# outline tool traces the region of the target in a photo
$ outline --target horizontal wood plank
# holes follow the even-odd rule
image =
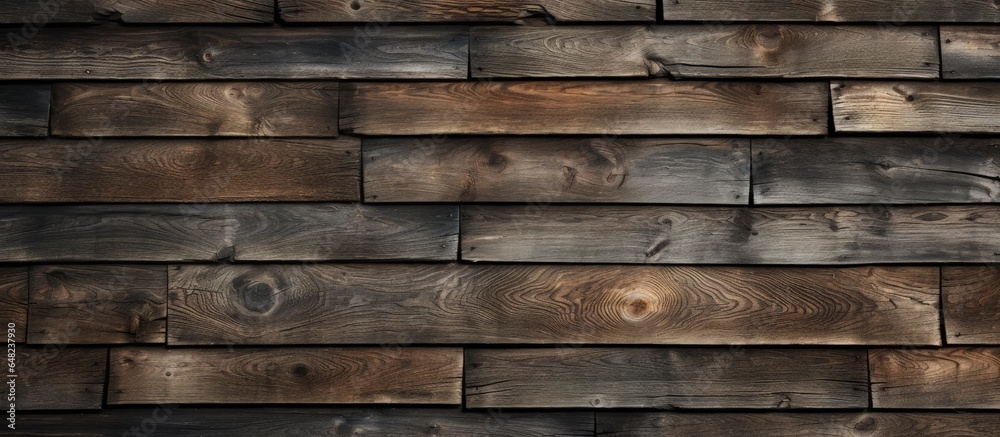
[[[581,138],[575,139],[520,138],[387,138],[364,140],[364,200],[372,202],[605,202],[727,204],[748,204],[750,164],[749,142],[745,140]]]
[[[865,408],[868,404],[867,373],[864,350],[761,349],[649,349],[582,348],[557,348],[553,349],[471,349],[466,351],[466,406],[470,408],[685,408],[744,408],[767,409],[806,408]]]
[[[16,342],[24,342],[26,338],[28,311],[29,283],[28,278],[28,269],[24,267],[1,267],[0,272],[0,324],[3,328],[5,340],[12,339]],[[10,338],[9,324],[14,323],[14,335]]]
[[[460,404],[463,354],[461,348],[307,348],[285,349],[176,349],[131,347],[112,349],[107,401],[109,405],[148,404],[212,404],[225,403],[258,404],[318,403],[329,404],[359,403],[370,404]]]
[[[996,262],[1000,257],[1000,209],[994,205],[985,206],[967,205],[886,207],[880,206],[733,208],[710,207],[593,206],[551,206],[536,207],[510,206],[469,206],[462,209],[461,259],[466,261],[691,264],[843,264]]]
[[[17,348],[16,406],[16,411],[43,410],[68,410],[101,409],[105,388],[105,375],[108,362],[108,350],[104,348],[80,348],[52,345],[42,347],[30,347],[22,346]]]
[[[49,85],[9,84],[0,84],[0,137],[42,137],[48,134],[50,99],[51,90]]]
[[[992,264],[971,266],[942,266],[942,299],[944,322],[947,343],[959,345],[980,344],[1000,344],[1000,265]]]
[[[831,85],[833,98],[833,118],[837,132],[901,132],[934,133],[946,132],[959,133],[1000,133],[1000,83],[982,82],[835,82]]]
[[[939,78],[938,40],[936,30],[928,26],[829,26],[756,24],[708,26],[701,25],[532,27],[472,27],[470,36],[471,70],[473,77],[539,77],[668,76],[676,78],[763,78],[864,77]]]
[[[1000,78],[1000,29],[992,26],[942,26],[940,32],[943,77],[947,79],[995,79]]]
[[[876,22],[889,26],[896,26],[911,22],[1000,22],[1000,11],[992,0],[953,0],[945,2],[936,0],[674,0],[663,2],[663,16],[665,20],[726,22],[737,21],[807,21],[830,22]]]
[[[290,22],[433,22],[518,22],[535,17],[542,17],[549,21],[656,21],[656,0],[432,0],[409,0],[404,2],[392,0],[276,0],[282,20]]]
[[[873,408],[994,409],[1000,408],[1000,380],[996,375],[1000,374],[1000,348],[953,347],[941,349],[882,349],[870,351],[870,362]]]
[[[5,41],[17,44],[27,40],[29,36],[34,36],[40,27],[52,23],[88,23],[94,21],[94,0],[47,0],[37,1],[15,0],[0,0],[0,24],[17,24],[21,27],[7,30],[3,33],[9,32],[14,35],[5,35]]]
[[[94,0],[97,13],[104,17],[111,17],[126,23],[270,23],[274,21],[275,5],[273,0],[101,0]]]
[[[667,134],[814,135],[826,133],[828,93],[821,83],[676,82],[659,80],[610,82],[583,81],[565,82],[474,82],[348,83],[341,86],[341,127],[344,132],[366,135],[499,134]]]

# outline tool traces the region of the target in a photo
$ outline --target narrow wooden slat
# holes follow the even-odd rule
[[[102,15],[116,18],[127,23],[270,23],[274,21],[274,0],[268,0],[135,0],[94,0],[97,12]]]
[[[939,138],[836,138],[814,139],[770,139],[753,141],[753,187],[755,204],[901,204],[927,203],[1000,203],[1000,168],[995,162],[1000,155],[1000,140]]]
[[[0,202],[215,202],[238,201],[357,201],[360,196],[360,140],[345,137],[338,139],[313,140],[309,139],[169,140],[131,139],[73,140],[63,139],[6,141],[0,144]]]
[[[945,332],[948,344],[1000,344],[1000,265],[990,265],[966,266],[942,266],[942,300]]]
[[[2,267],[0,271],[0,321],[4,334],[2,338],[6,341],[12,339],[16,342],[24,342],[26,338],[28,307],[28,296],[29,286],[27,268],[21,267]],[[14,337],[10,337],[9,323],[14,323]]]
[[[53,86],[52,135],[64,136],[288,136],[337,137],[337,121],[338,101],[337,84],[333,82],[301,83],[229,82],[165,83],[123,84],[113,83],[59,84]]]
[[[558,206],[536,207],[512,206],[469,206],[462,209],[462,260],[473,261],[627,263],[760,264],[829,264],[995,262],[1000,258],[1000,208],[994,206],[957,206],[889,207],[880,206],[733,208],[625,206]]]
[[[684,21],[693,20],[719,22],[742,21],[769,21],[876,22],[886,25],[899,25],[911,22],[1000,22],[1000,11],[992,0],[952,0],[947,2],[936,0],[674,0],[663,2],[663,18],[669,21],[677,20]]]
[[[16,84],[0,84],[0,137],[11,136],[44,136],[48,134],[50,96],[50,85]]]
[[[552,21],[656,21],[656,0],[650,0],[409,0],[404,2],[391,0],[276,0],[283,21],[296,22],[454,22],[458,21],[473,22],[491,21],[504,22],[519,22],[525,18],[542,17]]]
[[[955,26],[942,26],[940,32],[943,77],[947,79],[996,79],[1000,77],[1000,29],[993,26],[963,27]]]
[[[771,349],[668,349],[562,348],[558,349],[471,349],[466,351],[465,384],[466,406],[470,408],[626,408],[744,408],[767,409],[805,408],[864,408],[868,406],[867,374],[864,351],[853,350]]]
[[[165,266],[137,266],[82,265],[78,266],[37,266],[31,268],[31,285],[28,343],[75,344],[105,344],[164,343],[166,339],[167,295],[167,271]]]
[[[823,84],[816,83],[676,82],[658,80],[613,82],[580,81],[570,82],[475,82],[350,83],[342,85],[340,125],[343,131],[363,135],[499,134],[682,134],[810,135],[826,133],[828,95]]]
[[[830,26],[757,24],[712,26],[696,25],[641,26],[509,27],[472,27],[470,36],[471,70],[474,77],[538,77],[669,76],[677,78],[769,78],[854,77],[939,78],[938,40],[935,28],[927,26],[888,27],[870,26]]]
[[[37,33],[41,28],[51,23],[87,23],[94,20],[94,0],[43,0],[39,1],[17,0],[0,0],[0,23],[21,25],[21,27],[5,30],[3,34],[12,33],[13,35],[4,35],[3,41],[12,42],[16,45],[22,38],[26,40]]]
[[[1000,372],[1000,348],[953,347],[941,349],[912,349],[902,350],[892,349],[870,350],[870,363],[873,407],[878,408],[995,409],[1000,408],[1000,381],[997,377]]]
[[[834,82],[832,86],[834,123],[837,131],[844,132],[944,132],[967,133],[1000,133],[1000,83],[978,82]]]
[[[747,204],[749,199],[749,141],[742,140],[690,139],[686,140],[598,138],[565,139],[488,137],[484,138],[383,138],[364,141],[364,189],[366,201],[377,202],[606,202],[729,204]]]
[[[16,388],[16,411],[40,410],[101,409],[105,385],[105,373],[107,368],[108,350],[103,348],[77,348],[51,345],[43,347],[17,347]]]
[[[112,349],[107,403],[112,405],[169,403],[174,404],[198,403],[203,404],[228,403],[252,404],[321,403],[333,404],[354,403],[459,404],[461,400],[462,348],[306,348],[284,349],[174,349],[133,347]]]

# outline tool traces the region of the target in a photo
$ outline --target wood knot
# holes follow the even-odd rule
[[[300,364],[294,367],[292,373],[297,377],[305,377],[309,372],[308,368],[304,365]]]
[[[494,153],[489,156],[487,161],[487,165],[491,168],[498,172],[502,172],[506,167],[508,165],[508,161],[507,157],[499,153]]]
[[[876,422],[874,418],[870,417],[866,417],[859,421],[854,425],[854,429],[858,431],[874,431],[876,427]]]
[[[658,305],[654,297],[644,292],[634,292],[625,296],[623,304],[622,311],[624,318],[631,321],[639,321],[647,319],[655,313]]]
[[[234,278],[231,289],[232,301],[237,302],[244,308],[254,313],[267,313],[277,305],[279,291],[284,288],[282,280],[266,273],[251,272]]]
[[[781,49],[784,45],[784,36],[780,26],[770,25],[758,25],[750,28],[749,35],[754,46],[766,50],[776,50]]]

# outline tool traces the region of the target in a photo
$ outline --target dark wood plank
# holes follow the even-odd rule
[[[0,202],[185,202],[270,201],[357,201],[360,196],[360,140],[343,136],[339,139],[229,139],[212,140],[190,139],[105,139],[94,141],[87,139],[12,140],[0,143]]]
[[[326,27],[203,27],[132,27],[108,24],[100,26],[48,28],[16,47],[6,44],[0,45],[0,77],[7,79],[44,80],[107,79],[122,80],[287,79],[401,79],[405,78],[442,79],[466,79],[468,72],[468,32],[463,26],[377,26],[374,31],[354,26]]]
[[[107,344],[162,343],[166,342],[167,294],[167,270],[165,266],[115,265],[79,265],[75,266],[36,266],[31,268],[31,290],[29,312],[28,343],[73,344]]]
[[[541,207],[507,206],[469,206],[462,209],[462,259],[468,261],[624,263],[763,264],[830,264],[996,262],[1000,257],[1000,209],[994,205],[974,206],[885,207],[881,206],[735,208],[624,206],[554,206]]]
[[[470,39],[471,69],[473,77],[539,77],[668,76],[676,78],[775,78],[853,77],[939,78],[938,39],[936,29],[929,26],[831,26],[766,24],[706,26],[699,25],[640,26],[508,27],[472,27]]]
[[[911,22],[1000,22],[1000,11],[992,0],[952,0],[947,2],[935,0],[674,0],[663,2],[663,16],[665,20],[726,22],[737,21],[809,21],[832,22],[876,22],[889,26],[896,26]]]
[[[972,266],[942,266],[942,299],[944,322],[947,343],[959,345],[980,344],[1000,344],[1000,265],[988,264]]]
[[[29,136],[33,137],[44,136],[48,135],[50,96],[51,92],[50,85],[20,84],[0,84],[0,137],[11,136]]]
[[[992,26],[979,26],[973,27],[961,26],[942,26],[940,30],[942,65],[943,77],[947,79],[995,79],[1000,78],[1000,29]]]
[[[466,351],[465,384],[466,406],[470,408],[627,408],[744,408],[767,409],[808,408],[865,408],[868,404],[867,374],[864,350],[762,349],[671,349],[556,348],[552,349],[471,349]]]
[[[377,404],[403,403],[408,404],[460,404],[463,356],[461,348],[302,348],[280,349],[176,349],[131,347],[112,349],[107,403],[112,405],[169,403],[174,404],[203,404],[226,403],[255,404],[317,403],[333,404],[354,403]]]
[[[937,267],[773,268],[611,266],[421,265],[417,264],[375,265],[257,265],[194,265],[170,267],[169,340],[170,345],[275,344],[516,344],[717,344],[940,345]]]
[[[164,83],[124,84],[112,83],[58,84],[53,87],[52,134],[59,136],[91,137],[116,136],[288,136],[337,137],[338,92],[336,82],[306,82],[284,83],[262,82],[170,82]]]
[[[980,82],[833,82],[832,87],[834,124],[838,132],[919,132],[990,133],[1000,132],[1000,83]]]
[[[1000,348],[953,347],[941,349],[882,349],[870,351],[870,364],[873,408],[995,409],[1000,408],[1000,380],[996,376],[1000,371]]]
[[[295,22],[374,22],[382,23],[395,22],[516,22],[535,17],[543,17],[549,21],[656,21],[656,0],[409,0],[404,2],[392,0],[277,0],[279,10],[284,21]]]
[[[97,13],[102,16],[114,18],[126,23],[270,23],[274,21],[275,5],[273,0],[107,0],[94,0]]]
[[[12,339],[16,342],[24,342],[26,338],[28,307],[28,294],[29,290],[28,269],[24,267],[2,267],[0,271],[0,323],[4,334],[2,338],[4,342]],[[10,322],[14,324],[13,337],[9,327]]]
[[[364,200],[372,202],[605,202],[727,204],[747,204],[749,199],[750,153],[748,140],[583,138],[565,139],[531,138],[385,138],[364,140]]]
[[[42,347],[29,347],[21,346],[17,348],[16,387],[16,411],[41,410],[94,409],[101,409],[105,385],[105,373],[107,368],[108,350],[104,348],[77,348],[53,345]]]
[[[47,0],[37,1],[15,0],[0,0],[0,23],[21,25],[20,28],[7,29],[4,33],[10,33],[14,35],[5,35],[4,40],[16,44],[36,34],[43,27],[51,23],[87,23],[93,21],[94,7],[94,0]]]
[[[810,135],[826,133],[828,94],[821,83],[678,82],[658,80],[609,82],[584,81],[564,82],[472,82],[350,83],[342,85],[340,125],[343,131],[363,135],[497,134],[684,134]]]
[[[755,204],[909,204],[932,203],[1000,203],[1000,167],[994,163],[1000,154],[1000,141],[990,139],[924,138],[841,138],[818,139],[770,139],[753,141],[753,188]]]

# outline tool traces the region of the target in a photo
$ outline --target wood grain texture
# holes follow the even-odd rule
[[[942,65],[943,77],[947,79],[995,79],[1000,78],[1000,29],[992,26],[942,26],[940,30]]]
[[[104,348],[80,348],[52,345],[42,347],[17,347],[16,411],[41,410],[68,410],[101,409],[105,385],[105,371],[107,367],[108,350]]]
[[[170,82],[164,83],[126,84],[112,83],[58,84],[53,88],[52,134],[58,136],[91,137],[116,136],[282,136],[337,137],[338,90],[335,82],[276,83],[254,82]]]
[[[938,306],[938,269],[917,267],[781,268],[602,266],[424,265],[412,264],[344,265],[259,265],[179,266],[170,267],[169,340],[170,345],[273,344],[515,344],[717,344],[940,345]]]
[[[820,77],[939,78],[938,40],[936,29],[928,26],[885,27],[873,26],[832,26],[763,24],[706,26],[699,25],[638,26],[510,27],[491,26],[470,28],[471,70],[473,77],[542,77],[667,76],[677,78],[809,78]]]
[[[895,204],[950,203],[1000,203],[1000,141],[988,139],[962,139],[943,136],[935,138],[849,138],[752,140],[754,204]]]
[[[462,208],[461,260],[482,261],[687,264],[823,264],[995,262],[1000,258],[1000,207],[975,205],[886,207],[881,206],[730,208],[627,206],[550,206],[538,207],[510,206],[470,206]]]
[[[343,136],[339,139],[166,139],[83,139],[13,140],[0,143],[0,202],[34,203],[39,202],[168,202],[357,201],[360,197],[360,140]]]
[[[828,95],[822,83],[675,82],[658,80],[609,82],[584,81],[566,82],[474,82],[348,83],[341,86],[341,129],[345,132],[364,135],[497,134],[680,134],[813,135],[826,133]]]
[[[31,268],[31,291],[29,311],[28,342],[46,344],[106,344],[165,343],[167,311],[167,270],[165,266],[123,265],[77,265],[73,266],[35,266]]]
[[[521,22],[526,19],[541,17],[549,21],[656,21],[656,0],[451,0],[410,0],[403,2],[391,0],[276,0],[282,20],[292,22],[451,22]]]
[[[125,23],[270,23],[274,21],[274,2],[269,0],[94,0],[97,13],[106,17],[113,17]]]
[[[972,133],[991,133],[1000,132],[1000,83],[982,82],[833,82],[832,87],[834,124],[838,132],[904,132],[931,133],[935,132]]]
[[[865,351],[838,349],[819,350],[809,349],[627,349],[605,348],[557,348],[553,349],[470,349],[466,351],[465,386],[466,406],[470,408],[560,408],[753,408],[757,409],[864,408],[869,404]]]
[[[987,409],[1000,409],[1000,348],[953,347],[941,349],[879,349],[870,351],[870,364],[873,408],[892,408]]]
[[[464,27],[420,26],[380,26],[372,30],[351,26],[329,27],[237,27],[227,26],[205,27],[132,27],[116,25],[48,28],[20,45],[0,45],[0,76],[5,79],[50,80],[104,79],[121,80],[294,79],[403,79],[412,78],[435,79],[466,79],[468,71],[468,33]]]
[[[1,267],[0,272],[0,324],[3,328],[5,342],[9,338],[8,323],[15,323],[13,340],[19,343],[25,341],[26,335],[28,312],[28,298],[29,292],[28,269],[24,267]]]
[[[936,0],[674,0],[663,2],[663,16],[665,20],[726,22],[739,21],[808,21],[831,22],[876,22],[889,26],[897,26],[912,22],[1000,22],[1000,10],[992,0],[954,0],[945,2]]]
[[[461,403],[462,348],[305,348],[283,349],[176,349],[131,347],[112,349],[107,404],[114,405],[170,403],[175,404],[261,403],[276,404],[300,403],[333,404],[353,403],[376,404],[404,403],[409,404],[457,404]]]
[[[48,132],[50,97],[51,92],[50,85],[12,84],[0,84],[0,137],[11,137],[20,136],[33,137],[46,136]]]
[[[7,24],[16,24],[23,27],[5,30],[5,34],[9,32],[15,35],[13,40],[18,41],[18,37],[25,38],[37,31],[40,25],[46,25],[50,23],[88,23],[93,21],[94,0],[52,0],[46,1],[6,0],[0,0],[0,23]],[[3,41],[11,41],[10,35],[4,35]]]
[[[533,138],[385,138],[364,140],[364,200],[371,202],[602,202],[728,204],[747,204],[749,199],[750,153],[748,140],[583,138],[563,139]]]
[[[942,266],[942,299],[944,322],[947,343],[958,345],[983,344],[1000,344],[1000,265],[988,264],[973,266]]]

